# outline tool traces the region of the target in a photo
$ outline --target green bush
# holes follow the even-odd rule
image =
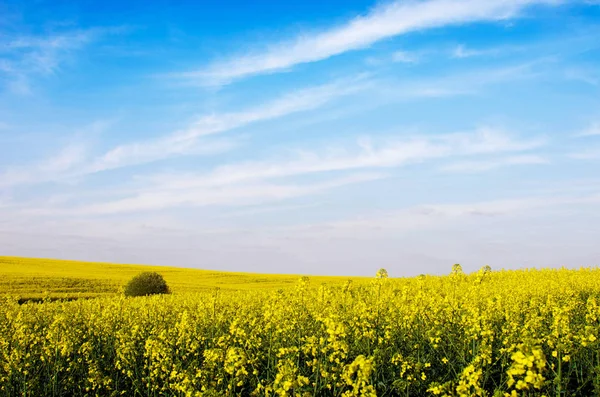
[[[167,294],[171,292],[166,282],[162,276],[155,272],[143,272],[132,278],[127,284],[124,289],[125,296],[144,296],[158,294]]]

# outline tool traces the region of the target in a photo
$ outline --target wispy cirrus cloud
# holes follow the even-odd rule
[[[32,185],[41,183],[73,181],[90,174],[103,171],[140,164],[167,158],[171,156],[184,154],[202,156],[219,154],[230,150],[237,145],[237,141],[232,139],[198,141],[194,144],[163,141],[150,144],[139,144],[122,151],[114,149],[110,152],[99,157],[92,154],[91,142],[79,142],[66,145],[55,154],[36,163],[22,166],[8,167],[0,171],[0,188],[12,187],[22,185]]]
[[[406,165],[444,158],[465,157],[495,153],[528,151],[543,145],[545,141],[538,139],[518,140],[502,131],[489,128],[483,128],[474,132],[432,136],[423,136],[383,141],[376,144],[367,139],[360,140],[353,148],[335,147],[321,151],[294,151],[292,158],[264,161],[235,163],[216,167],[212,171],[201,173],[160,174],[140,177],[138,185],[134,190],[115,189],[115,196],[124,197],[114,200],[108,199],[100,202],[64,211],[79,214],[101,214],[156,210],[184,206],[233,205],[246,205],[258,202],[285,200],[290,198],[312,194],[350,183],[358,183],[386,177],[381,171]],[[311,182],[298,185],[293,178],[318,174],[324,176],[326,181]],[[329,173],[342,174],[332,177]]]
[[[379,88],[380,94],[392,91],[396,92],[395,97],[403,99],[425,98],[430,97],[450,97],[477,94],[485,88],[496,84],[532,79],[544,73],[544,66],[553,62],[549,59],[537,59],[527,62],[488,68],[474,69],[464,73],[449,74],[441,77],[418,79],[393,84],[383,85]]]
[[[54,153],[33,163],[23,165],[13,166],[8,165],[0,166],[0,188],[34,184],[55,181],[61,181],[81,174],[92,153],[92,147],[96,137],[101,134],[112,124],[112,120],[99,120],[79,128],[73,135],[71,139]]]
[[[59,66],[61,61],[61,56],[66,52],[79,49],[91,42],[98,34],[95,30],[78,30],[66,33],[52,35],[44,37],[26,36],[21,36],[6,40],[0,44],[0,52],[6,54],[13,59],[15,65],[20,67],[25,66],[31,70],[44,74],[50,74],[55,72]]]
[[[90,150],[86,152],[87,156],[70,169],[64,169],[51,173],[39,171],[41,164],[52,162],[54,158],[63,156],[62,152],[34,165],[12,169],[4,173],[4,186],[35,183],[71,179],[99,172],[152,163],[157,161],[183,156],[216,155],[232,150],[240,145],[240,139],[235,137],[217,137],[222,134],[238,130],[257,123],[275,120],[294,114],[316,110],[341,98],[375,89],[384,102],[434,97],[447,97],[474,94],[487,85],[531,77],[536,75],[536,67],[543,64],[546,60],[536,60],[526,63],[487,69],[477,69],[466,73],[404,81],[379,81],[366,74],[362,74],[337,80],[332,82],[286,93],[272,100],[237,111],[216,113],[201,116],[183,128],[154,138],[149,138],[119,145],[99,154]],[[67,147],[61,150],[69,153],[73,148]]]
[[[490,159],[463,161],[449,164],[441,167],[441,170],[446,172],[463,173],[476,173],[490,171],[496,169],[513,166],[522,165],[537,165],[548,164],[549,160],[544,157],[537,155],[522,155],[518,156],[511,156],[488,160]]]
[[[41,35],[0,35],[0,75],[0,79],[16,94],[27,94],[31,92],[31,79],[35,76],[51,75],[58,72],[69,56],[105,36],[124,32],[126,29],[122,27],[110,27],[106,28],[100,28],[78,29]]]
[[[187,137],[175,134],[165,137],[118,146],[99,156],[93,157],[84,168],[80,170],[80,174],[89,174],[132,166],[150,163],[157,161],[179,156],[192,155],[212,155],[224,153],[238,146],[239,142],[235,139],[198,139],[198,137]]]
[[[594,86],[600,86],[600,75],[597,68],[595,67],[578,66],[568,68],[565,72],[565,76],[567,79],[582,82]]]
[[[69,179],[104,171],[145,164],[174,157],[194,155],[216,155],[232,150],[240,144],[240,139],[233,137],[215,138],[214,136],[260,122],[273,120],[297,113],[313,110],[332,102],[337,98],[359,92],[368,88],[372,82],[365,76],[360,75],[352,78],[338,80],[330,83],[299,90],[285,94],[271,101],[243,110],[205,115],[190,123],[185,128],[157,137],[119,145],[99,154],[87,150],[85,158],[78,157],[79,162],[71,167],[65,167],[51,171],[49,166],[65,160],[66,153],[75,155],[73,146],[68,145],[58,153],[38,163],[27,166],[8,169],[1,173],[0,186],[11,186]]]
[[[294,232],[305,238],[313,238],[317,239],[328,238],[376,239],[391,232],[396,233],[403,231],[413,233],[419,229],[432,230],[459,222],[471,221],[476,223],[484,219],[494,218],[499,219],[508,219],[530,215],[535,212],[545,212],[546,217],[558,213],[561,208],[573,209],[585,205],[596,206],[600,205],[600,192],[596,191],[592,193],[582,196],[555,195],[551,197],[539,195],[482,201],[465,201],[460,203],[452,204],[437,202],[426,203],[391,211],[376,212],[370,214],[356,215],[353,219],[349,219],[320,223],[308,223],[287,228],[287,232]],[[285,229],[277,232],[283,234]]]
[[[405,51],[395,51],[392,55],[391,59],[394,62],[413,64],[414,64],[418,63],[420,58],[419,54],[411,52]]]
[[[165,175],[158,178],[161,186],[178,189],[196,186],[219,186],[244,182],[326,172],[370,169],[389,168],[441,158],[468,156],[481,154],[524,151],[537,148],[544,144],[544,139],[516,140],[502,130],[486,127],[473,132],[461,133],[433,136],[420,136],[404,139],[390,139],[374,144],[371,139],[362,139],[353,147],[333,147],[320,152],[297,150],[293,159],[284,161],[250,162],[221,166],[208,174],[176,175]]]
[[[460,44],[455,47],[451,52],[451,58],[467,58],[485,56],[496,56],[500,54],[509,50],[508,48],[501,47],[481,49],[468,48],[467,46]]]
[[[587,127],[580,131],[575,134],[575,137],[583,137],[600,136],[600,122],[593,122]]]
[[[273,45],[264,51],[240,56],[210,65],[204,69],[180,74],[181,77],[197,80],[206,85],[221,85],[250,76],[285,71],[298,64],[320,61],[346,52],[365,48],[381,40],[419,30],[484,21],[496,21],[517,17],[528,7],[534,5],[552,5],[563,4],[561,0],[426,0],[424,1],[398,1],[378,6],[365,15],[357,17],[342,25],[317,33],[301,35],[293,40]]]
[[[9,168],[0,173],[0,188],[28,184],[32,184],[60,179],[65,172],[70,172],[77,166],[82,164],[85,159],[87,149],[85,145],[78,143],[66,145],[57,154],[35,164],[26,166]]]
[[[421,50],[422,60],[441,56],[459,60],[474,58],[481,58],[488,59],[513,57],[518,56],[521,60],[525,57],[541,59],[557,58],[557,54],[561,54],[559,59],[564,59],[582,54],[597,49],[599,45],[597,38],[599,31],[597,27],[588,27],[578,30],[569,35],[550,36],[530,41],[528,40],[518,42],[508,41],[485,46],[468,44],[468,42],[459,42],[459,44],[434,46]],[[596,69],[587,65],[568,65],[563,73],[565,78],[569,80],[577,80],[597,86],[598,81]]]
[[[588,146],[590,145],[580,149],[576,149],[567,154],[567,157],[577,160],[589,161],[596,160],[600,159],[600,147],[597,145]],[[600,122],[595,121],[590,124],[582,130],[574,134],[573,137],[578,138],[591,138],[600,137]]]
[[[568,154],[568,157],[578,160],[599,160],[600,158],[600,147],[591,147],[593,148],[589,148],[578,151],[575,151]]]
[[[364,76],[357,76],[352,78],[342,79],[331,83],[304,89],[285,94],[276,99],[245,110],[203,116],[193,122],[186,128],[155,139],[121,145],[112,149],[95,160],[90,167],[93,172],[123,167],[129,165],[146,163],[174,156],[205,151],[216,152],[232,147],[232,140],[205,143],[202,138],[234,130],[255,123],[277,119],[289,115],[316,109],[340,97],[352,94],[363,90],[370,86],[370,81]]]
[[[49,214],[81,215],[86,216],[152,211],[178,207],[229,206],[253,205],[278,201],[304,196],[316,194],[339,187],[384,178],[384,174],[372,173],[358,173],[330,179],[324,182],[314,183],[295,183],[291,182],[273,183],[262,181],[251,183],[235,185],[230,185],[219,188],[194,187],[190,186],[183,190],[157,186],[152,189],[147,189],[135,195],[121,199],[85,205],[72,209],[50,210]],[[39,214],[45,214],[42,210]]]

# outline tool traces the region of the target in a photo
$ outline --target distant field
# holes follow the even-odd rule
[[[213,271],[171,267],[89,262],[0,256],[0,295],[7,294],[24,298],[40,298],[45,296],[67,298],[105,296],[119,293],[121,287],[133,276],[144,271],[156,271],[164,277],[174,293],[196,292],[217,287],[232,290],[267,289],[277,289],[296,284],[300,275],[286,275],[230,272]],[[349,278],[345,277],[311,276],[311,282],[316,284],[326,282],[330,284],[345,283]],[[352,281],[367,281],[367,278],[353,277]]]

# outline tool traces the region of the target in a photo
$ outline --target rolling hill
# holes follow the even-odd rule
[[[268,274],[229,272],[170,267],[63,260],[0,256],[0,295],[7,294],[23,299],[92,297],[119,294],[122,286],[133,276],[143,271],[156,271],[165,278],[173,293],[195,292],[218,288],[232,290],[267,289],[278,289],[295,284],[300,276],[285,274]],[[347,282],[348,277],[323,276],[311,277],[311,282],[318,284],[326,282],[330,284]],[[352,280],[359,282],[369,280],[370,278],[353,277]]]

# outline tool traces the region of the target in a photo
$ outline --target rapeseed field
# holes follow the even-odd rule
[[[132,265],[74,261],[0,256],[0,294],[8,294],[24,299],[99,297],[119,294],[122,286],[136,274],[146,271],[159,272],[165,279],[174,293],[195,292],[217,288],[232,290],[265,289],[277,289],[293,286],[299,277],[298,275],[268,274],[214,271],[161,266]],[[342,284],[350,278],[344,277],[319,276],[311,278],[314,283]],[[352,280],[358,283],[368,283],[368,278],[353,277]]]
[[[600,396],[600,269],[493,271],[487,267],[467,275],[456,265],[448,276],[389,279],[383,273],[366,283],[323,284],[305,276],[286,289],[217,289],[140,298],[108,297],[73,301],[18,304],[15,297],[7,297],[0,303],[0,396],[458,396]]]

